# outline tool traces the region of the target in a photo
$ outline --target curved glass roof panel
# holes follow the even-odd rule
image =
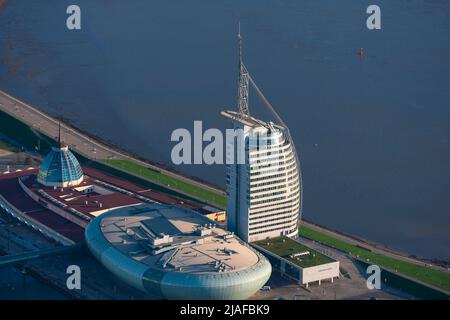
[[[38,182],[39,182],[46,186],[51,186],[64,187],[78,185],[83,179],[83,173],[80,164],[71,151],[66,147],[57,148],[53,147],[51,151],[47,154],[40,167],[38,175]]]

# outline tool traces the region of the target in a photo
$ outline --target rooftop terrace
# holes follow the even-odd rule
[[[334,261],[334,260],[322,254],[315,250],[305,246],[297,242],[290,238],[286,237],[271,238],[273,239],[262,240],[254,243],[254,244],[291,262],[303,268],[306,268],[318,265],[329,263]]]

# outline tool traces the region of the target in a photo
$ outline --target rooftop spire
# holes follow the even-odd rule
[[[59,118],[58,123],[58,145],[59,147],[63,146],[61,144],[61,122]]]
[[[239,67],[239,80],[238,103],[238,110],[241,116],[248,116],[249,114],[248,102],[249,80],[249,74],[243,62],[242,55],[242,39],[240,27],[240,23],[239,21],[238,34],[239,60],[238,69]]]
[[[239,20],[238,29],[238,38],[239,54],[239,64],[243,63],[242,62],[242,40],[241,31],[240,22]]]
[[[58,118],[58,139],[57,144],[58,142],[58,148],[62,148],[66,147],[66,146],[63,141],[61,137],[61,120],[62,119]]]

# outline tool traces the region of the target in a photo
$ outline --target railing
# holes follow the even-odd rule
[[[48,237],[64,245],[74,244],[74,241],[67,238],[53,230],[36,220],[30,217],[23,213],[18,209],[7,201],[1,194],[0,196],[0,207],[6,211],[9,214],[15,218],[43,234]]]

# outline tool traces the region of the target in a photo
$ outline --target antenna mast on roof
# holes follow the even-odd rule
[[[65,146],[63,140],[62,141],[61,129],[61,125],[62,115],[57,117],[58,121],[58,139],[57,144],[58,142],[58,147],[61,148]]]
[[[62,120],[58,119],[58,146],[61,147],[61,121]]]
[[[242,38],[240,30],[240,21],[239,24],[238,36],[239,56],[239,66],[238,64],[239,71],[239,81],[238,104],[238,110],[241,116],[249,116],[248,98],[249,94],[249,74],[243,62],[242,55]]]

